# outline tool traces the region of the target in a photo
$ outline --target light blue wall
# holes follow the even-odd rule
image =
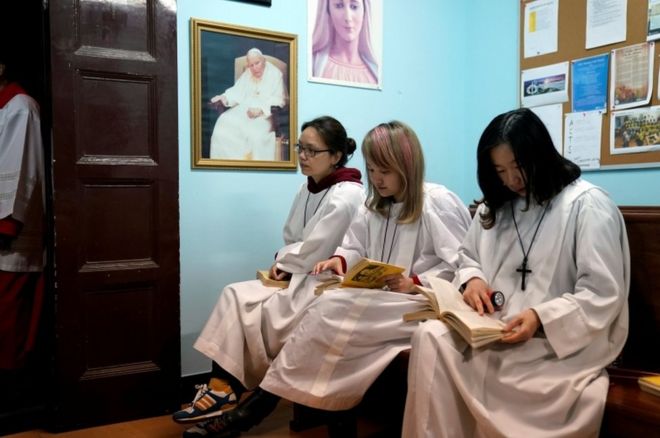
[[[470,2],[469,20],[473,26],[469,32],[464,32],[471,45],[478,48],[465,71],[465,77],[469,78],[466,93],[466,121],[467,145],[457,162],[461,162],[461,170],[465,176],[460,186],[455,188],[465,203],[480,197],[480,192],[476,180],[476,159],[475,148],[482,130],[495,115],[518,106],[517,76],[519,72],[519,17],[518,2],[512,0],[500,1],[476,0]],[[618,205],[660,205],[660,168],[649,168],[605,170],[583,172],[583,178],[604,188]]]
[[[256,269],[269,267],[274,253],[282,244],[282,227],[294,194],[305,178],[298,172],[207,170],[191,170],[190,145],[190,53],[189,22],[191,17],[220,22],[289,33],[298,35],[298,124],[322,114],[329,114],[339,119],[359,144],[365,133],[379,122],[395,119],[405,121],[416,130],[424,147],[427,166],[427,179],[445,184],[468,203],[480,196],[476,181],[475,146],[482,130],[492,117],[517,105],[518,47],[518,0],[384,0],[384,50],[383,91],[378,91],[306,82],[307,9],[305,0],[273,0],[270,8],[229,0],[178,0],[178,29],[181,285],[182,375],[206,372],[210,369],[210,361],[192,349],[192,345],[212,309],[223,286],[229,283],[253,278]],[[660,204],[660,193],[657,182],[660,169],[588,172],[587,179],[606,188],[619,204]],[[363,170],[363,161],[358,154],[349,163]]]
[[[443,182],[458,193],[465,192],[465,181],[470,180],[461,169],[470,138],[466,115],[470,106],[465,78],[472,64],[481,57],[468,43],[469,25],[480,26],[472,21],[472,12],[490,1],[418,0],[412,1],[384,0],[384,55],[383,91],[379,91],[312,83],[306,81],[307,19],[306,1],[300,0],[274,0],[270,9],[234,1],[178,0],[178,13],[180,177],[182,374],[186,375],[208,371],[211,363],[191,347],[215,303],[221,288],[228,283],[253,278],[256,268],[269,268],[274,253],[281,245],[282,227],[295,191],[305,179],[299,172],[204,170],[190,170],[190,114],[189,21],[190,17],[290,33],[298,35],[298,123],[326,113],[334,116],[344,123],[350,135],[360,142],[367,131],[380,122],[397,119],[407,122],[416,130],[425,148],[429,180]],[[498,50],[515,60],[517,31],[514,25]],[[514,76],[495,91],[502,96],[513,95],[516,89]],[[507,21],[516,22],[517,1],[511,1]],[[363,170],[363,160],[357,155],[350,163]]]
[[[481,197],[476,177],[476,146],[482,131],[494,116],[518,106],[517,88],[519,71],[519,30],[519,2],[514,0],[500,1],[476,0],[469,11],[470,29],[463,32],[473,50],[469,65],[465,70],[466,94],[466,107],[463,116],[466,121],[466,142],[461,155],[461,170],[463,177],[459,194],[465,203],[469,203]]]

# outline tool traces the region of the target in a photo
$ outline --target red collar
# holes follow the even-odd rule
[[[361,178],[361,174],[359,170],[354,168],[346,168],[342,167],[342,168],[337,169],[332,173],[321,180],[317,183],[310,177],[308,177],[307,189],[312,193],[318,193],[321,191],[326,189],[339,182],[347,181],[356,182],[362,185]]]
[[[5,87],[0,90],[0,108],[3,108],[11,99],[17,95],[22,94],[27,94],[16,82],[10,82]]]

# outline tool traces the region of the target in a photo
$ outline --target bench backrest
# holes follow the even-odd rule
[[[624,216],[629,241],[631,257],[631,281],[629,297],[630,329],[626,344],[621,355],[614,365],[619,368],[660,373],[660,310],[660,207],[634,207],[624,206],[619,208]]]

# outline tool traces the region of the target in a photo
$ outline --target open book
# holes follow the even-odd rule
[[[289,285],[289,280],[277,280],[269,278],[269,271],[265,270],[257,270],[256,274],[256,278],[261,281],[263,285],[268,287],[287,288]]]
[[[319,278],[320,283],[315,287],[315,294],[320,296],[326,289],[345,288],[367,288],[371,289],[378,288],[382,288],[385,284],[383,277],[390,275],[403,273],[405,268],[362,257],[344,276],[327,273]]]
[[[368,288],[382,288],[385,284],[383,277],[391,275],[400,274],[404,272],[405,268],[366,258],[362,258],[345,274],[341,283],[341,287]]]
[[[480,347],[501,339],[503,335],[502,330],[505,325],[502,321],[493,318],[485,314],[480,315],[466,303],[463,300],[462,294],[448,281],[438,278],[430,278],[431,288],[417,286],[416,290],[428,299],[428,309],[404,314],[404,321],[410,321],[428,319],[440,319],[454,329],[473,347]]]

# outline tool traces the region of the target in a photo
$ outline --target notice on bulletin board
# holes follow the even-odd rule
[[[555,52],[557,51],[558,41],[558,0],[537,0],[525,4],[524,19],[524,57],[527,58]]]
[[[610,154],[626,154],[647,152],[660,150],[660,106],[648,107],[624,111],[619,111],[612,114],[613,119],[610,124]]]
[[[521,71],[521,95],[522,105],[526,107],[530,107],[564,102],[568,100],[568,84],[569,76],[568,61],[556,64]]]
[[[588,112],[570,113],[565,115],[565,141],[564,156],[578,165],[581,169],[590,170],[594,170],[600,168],[600,147],[602,135],[602,111],[590,111]]]
[[[572,96],[571,100],[572,112],[579,112],[599,110],[603,111],[607,110],[608,75],[609,67],[609,53],[601,55],[579,59],[572,61]]]

